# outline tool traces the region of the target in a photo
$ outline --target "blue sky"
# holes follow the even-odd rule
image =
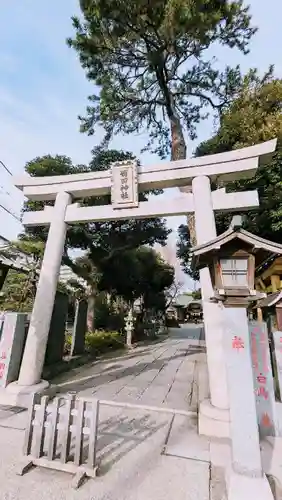
[[[47,154],[66,154],[78,163],[88,162],[94,142],[99,142],[99,134],[94,138],[79,133],[78,113],[83,114],[86,103],[86,98],[92,91],[91,86],[86,79],[74,52],[66,46],[65,39],[72,34],[71,15],[78,13],[78,0],[49,0],[45,2],[37,0],[0,0],[0,158],[14,174],[22,172],[26,162],[37,156]],[[260,28],[253,40],[250,54],[244,57],[236,51],[221,50],[215,54],[222,65],[226,64],[233,65],[240,63],[245,72],[250,67],[258,67],[263,73],[272,62],[276,67],[276,74],[282,77],[282,60],[281,56],[282,36],[281,24],[282,10],[282,0],[271,0],[267,3],[260,0],[250,0],[254,24]],[[0,202],[19,213],[22,199],[4,170],[0,168]],[[138,136],[133,141],[131,137],[119,137],[114,140],[113,147],[133,150],[136,155],[140,156],[140,150],[147,138]],[[9,238],[15,238],[20,226],[0,209],[1,234]],[[197,142],[210,136],[212,132],[212,123],[204,122],[199,126]],[[147,152],[142,158],[143,165],[151,163],[156,159]],[[172,227],[176,227],[184,219],[178,218],[168,222]],[[196,144],[190,144],[191,153]]]

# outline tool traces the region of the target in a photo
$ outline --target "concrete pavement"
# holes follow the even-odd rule
[[[36,468],[22,477],[15,475],[21,458],[20,446],[23,441],[23,430],[25,426],[26,412],[0,408],[0,440],[2,451],[0,458],[0,468],[1,500],[51,499],[64,500],[80,499],[111,500],[162,500],[174,498],[178,500],[222,500],[225,494],[222,468],[211,468],[210,459],[211,448],[208,439],[197,436],[197,417],[174,416],[150,412],[142,407],[134,410],[113,408],[101,406],[98,442],[98,459],[100,463],[100,475],[94,480],[89,480],[77,491],[71,490],[71,477],[67,474]],[[57,380],[61,392],[75,390],[82,394],[93,395],[100,398],[152,406],[173,407],[180,410],[197,410],[199,397],[205,397],[206,389],[199,390],[198,383],[202,379],[201,387],[205,386],[206,369],[203,343],[199,337],[200,329],[187,328],[172,330],[169,338],[162,342],[149,346],[136,348],[133,352],[94,363],[64,375]]]
[[[86,365],[61,376],[53,380],[61,392],[74,391],[81,395],[93,396],[99,399],[109,399],[117,401],[136,403],[143,405],[169,407],[181,410],[197,410],[198,400],[198,379],[200,370],[207,381],[206,359],[204,342],[201,338],[203,331],[201,327],[187,325],[180,329],[170,329],[170,335],[166,340],[151,346],[141,346],[134,349],[126,355],[112,359]]]

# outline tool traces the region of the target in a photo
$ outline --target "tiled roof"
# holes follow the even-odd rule
[[[11,269],[12,269],[20,271],[27,272],[29,271],[28,267],[24,264],[18,259],[14,260],[7,257],[2,254],[1,253],[1,248],[0,251],[0,265],[2,265],[10,268]]]

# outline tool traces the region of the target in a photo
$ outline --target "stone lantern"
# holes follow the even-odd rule
[[[209,267],[212,285],[210,301],[218,303],[221,310],[221,324],[223,328],[223,346],[226,368],[230,410],[230,428],[229,435],[232,445],[232,460],[228,476],[228,498],[246,500],[250,498],[265,500],[273,498],[271,491],[262,467],[260,448],[260,437],[277,435],[277,421],[267,333],[266,326],[260,322],[248,322],[247,309],[249,304],[266,296],[255,290],[255,269],[271,255],[282,255],[282,246],[254,235],[242,229],[241,217],[235,216],[228,230],[213,240],[192,249],[192,267],[198,269]],[[262,351],[254,353],[257,346]]]
[[[226,307],[247,307],[249,303],[265,297],[265,294],[255,290],[255,269],[266,259],[271,255],[282,255],[282,245],[266,240],[242,229],[242,220],[240,216],[235,216],[232,221],[230,228],[215,239],[192,249],[192,267],[200,269],[208,266],[210,270],[214,294],[211,298],[212,301],[222,301]]]
[[[126,340],[126,344],[128,348],[132,348],[132,335],[134,328],[134,321],[132,308],[130,308],[127,315],[125,319]]]

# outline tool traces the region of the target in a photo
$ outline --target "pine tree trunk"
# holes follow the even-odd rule
[[[165,66],[165,61],[163,55],[161,55],[155,67],[158,82],[163,94],[167,116],[170,123],[171,135],[171,160],[174,161],[186,159],[187,150],[182,125],[176,109],[173,95],[168,85],[167,74],[167,70]],[[193,214],[189,215],[187,222],[190,234],[190,239],[192,246],[196,245],[195,219]]]
[[[182,128],[179,118],[174,114],[170,119],[171,130],[172,146],[171,159],[174,161],[179,160],[187,158],[186,157],[187,150]],[[191,245],[195,247],[197,243],[195,225],[195,217],[193,213],[187,217],[187,224],[189,229]]]

